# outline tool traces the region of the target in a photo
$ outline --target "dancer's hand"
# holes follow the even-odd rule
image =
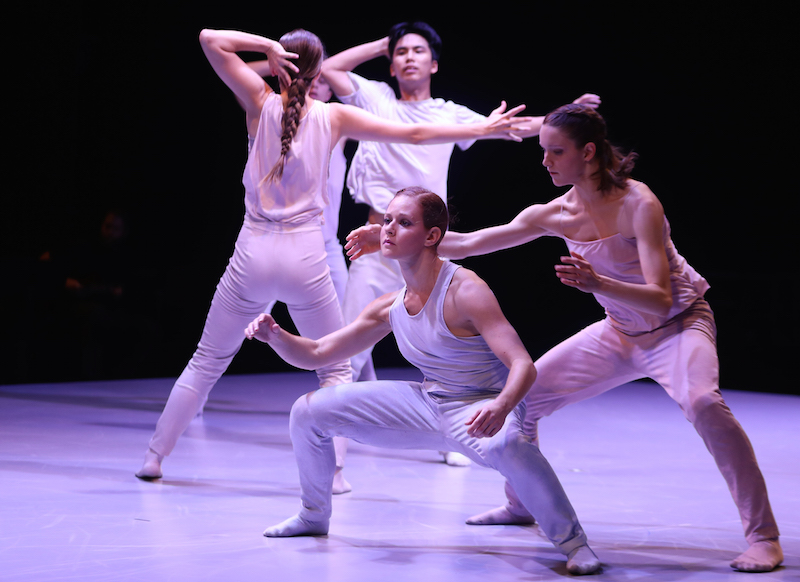
[[[287,52],[279,42],[273,42],[270,49],[265,51],[272,75],[278,77],[283,84],[287,86],[291,84],[291,78],[289,71],[296,73],[299,72],[298,67],[288,59],[296,59],[299,55],[292,52]]]
[[[493,436],[501,430],[505,421],[508,411],[502,409],[495,399],[477,411],[465,424],[470,427],[466,432],[471,436],[477,438],[488,438]]]
[[[598,108],[601,103],[600,97],[595,94],[587,93],[582,95],[573,101],[573,103],[578,104],[584,104],[594,109]]]
[[[522,137],[517,134],[526,132],[528,129],[524,124],[525,118],[514,118],[515,115],[525,109],[525,105],[519,105],[507,111],[506,112],[507,104],[504,100],[485,120],[485,126],[487,134],[500,138],[515,141],[522,141]]]
[[[345,250],[347,255],[351,261],[356,260],[363,255],[378,252],[380,249],[380,237],[381,225],[377,224],[368,224],[368,225],[358,228],[349,233],[346,238]]]
[[[591,293],[597,291],[600,287],[602,282],[601,278],[594,270],[590,263],[579,254],[571,251],[570,256],[562,256],[561,261],[565,264],[555,266],[556,274],[560,281],[565,285],[576,288],[584,292]]]
[[[244,332],[247,339],[257,339],[263,342],[268,343],[272,340],[276,339],[280,331],[280,327],[270,314],[261,314],[247,326]]]

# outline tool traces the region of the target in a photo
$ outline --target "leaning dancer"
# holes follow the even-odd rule
[[[302,509],[299,514],[263,532],[268,537],[328,534],[335,460],[332,437],[342,436],[367,444],[386,447],[457,451],[484,466],[496,468],[515,486],[527,508],[538,516],[540,527],[556,547],[568,557],[567,568],[572,574],[588,574],[601,567],[553,470],[534,444],[521,432],[524,407],[521,403],[537,374],[531,359],[487,285],[472,272],[439,258],[437,248],[448,226],[447,206],[439,196],[418,186],[399,191],[388,207],[380,235],[383,257],[398,261],[406,287],[374,300],[351,325],[317,340],[292,335],[281,329],[267,313],[259,316],[244,330],[247,336],[269,343],[281,357],[294,366],[310,369],[349,357],[393,332],[402,355],[424,373],[423,383],[403,381],[371,381],[327,387],[300,397],[293,406],[290,417],[290,433],[300,472]]]
[[[213,69],[234,94],[245,111],[248,135],[253,139],[243,177],[245,189],[245,217],[232,258],[216,289],[197,350],[173,387],[137,476],[145,481],[162,477],[162,462],[207,399],[208,394],[240,348],[243,340],[242,329],[275,300],[284,302],[299,332],[317,339],[343,326],[342,314],[327,264],[320,217],[326,204],[326,186],[331,151],[341,138],[412,143],[439,143],[471,139],[516,139],[513,117],[523,106],[469,125],[424,124],[410,125],[388,122],[352,106],[319,102],[306,95],[313,80],[319,73],[324,48],[318,37],[304,30],[290,32],[277,41],[238,31],[202,30],[199,41]],[[316,370],[322,387],[351,382],[350,362],[346,359],[327,363]],[[259,75],[236,52],[265,53],[273,75],[278,77],[280,93],[274,93]]]
[[[566,193],[545,204],[536,204],[524,210],[508,224],[468,233],[450,233],[439,253],[453,259],[485,254],[523,244],[543,236],[561,237],[570,251],[554,269],[562,284],[593,294],[606,311],[606,318],[591,325],[548,351],[536,363],[538,376],[526,399],[528,408],[523,431],[538,445],[537,420],[571,403],[581,401],[628,382],[646,377],[656,380],[678,404],[701,437],[727,483],[741,518],[750,548],[731,562],[733,569],[751,572],[771,571],[783,561],[778,528],[769,503],[766,486],[749,439],[725,403],[719,389],[715,318],[704,296],[709,284],[678,254],[671,239],[670,228],[659,200],[646,185],[630,178],[637,154],[624,155],[607,141],[605,121],[595,110],[581,105],[566,105],[546,115],[540,133],[543,162],[555,186],[572,186]],[[532,523],[534,518],[511,481],[506,485],[507,505],[470,518],[467,523],[478,525]],[[354,235],[348,245],[353,256],[365,250]],[[369,234],[361,229],[361,239]]]

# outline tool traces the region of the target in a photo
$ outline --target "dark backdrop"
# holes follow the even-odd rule
[[[717,315],[723,388],[796,393],[792,362],[797,344],[796,272],[788,227],[798,205],[789,180],[794,165],[780,159],[793,141],[787,37],[778,30],[781,16],[744,8],[678,10],[670,7],[611,12],[574,3],[482,15],[441,8],[387,14],[389,5],[312,9],[311,4],[278,6],[255,3],[33,3],[18,9],[8,40],[6,92],[14,101],[4,111],[8,147],[2,211],[2,377],[3,383],[178,375],[194,348],[216,283],[230,255],[243,212],[241,174],[246,154],[244,119],[233,98],[205,61],[196,38],[201,27],[234,28],[276,37],[291,28],[303,27],[318,33],[331,53],[384,35],[391,23],[411,19],[425,19],[439,31],[445,44],[432,92],[488,114],[503,98],[511,104],[526,103],[530,114],[541,114],[586,92],[600,93],[612,140],[641,154],[634,177],[647,182],[664,203],[677,248],[713,286],[707,296]],[[591,297],[560,286],[552,272],[564,243],[548,240],[464,262],[488,281],[534,357],[603,314]],[[111,207],[123,207],[130,220],[131,277],[124,316],[97,325],[95,368],[81,367],[83,337],[65,315],[58,260],[95,234],[104,211]],[[481,142],[451,159],[450,198],[462,230],[506,222],[525,206],[559,195],[541,167],[539,143],[533,138],[523,143]],[[289,369],[263,345],[245,345],[230,371],[257,372]],[[341,234],[362,222],[365,214],[345,197]],[[375,352],[378,366],[401,364],[390,339]],[[358,69],[368,77],[388,79],[388,63],[382,59]]]

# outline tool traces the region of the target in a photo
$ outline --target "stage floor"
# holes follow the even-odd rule
[[[443,582],[556,580],[567,576],[563,558],[535,527],[465,526],[466,517],[503,503],[503,478],[494,471],[476,466],[461,468],[445,466],[437,452],[377,449],[351,442],[346,473],[354,491],[336,498],[329,536],[268,540],[262,530],[296,513],[299,507],[298,478],[288,434],[288,410],[296,397],[316,387],[313,373],[296,373],[224,377],[212,393],[204,417],[195,420],[164,465],[165,479],[148,484],[133,477],[174,379],[0,386],[0,578],[4,581],[247,580],[336,582],[433,580]],[[729,569],[728,562],[746,548],[738,515],[724,483],[704,445],[673,402],[654,383],[631,383],[597,398],[565,408],[541,423],[542,450],[559,476],[604,567],[594,580],[800,581],[800,396],[726,391],[724,397],[753,442],[782,534],[785,565],[769,574],[742,574]],[[414,370],[380,370],[382,378],[417,377]]]

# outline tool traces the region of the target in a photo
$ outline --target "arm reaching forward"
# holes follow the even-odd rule
[[[310,370],[344,360],[369,348],[391,332],[389,321],[389,309],[397,294],[393,292],[377,299],[368,305],[355,321],[341,329],[316,340],[292,334],[282,329],[269,314],[261,314],[243,330],[247,339],[257,339],[270,345],[278,355],[288,363],[299,368]]]

